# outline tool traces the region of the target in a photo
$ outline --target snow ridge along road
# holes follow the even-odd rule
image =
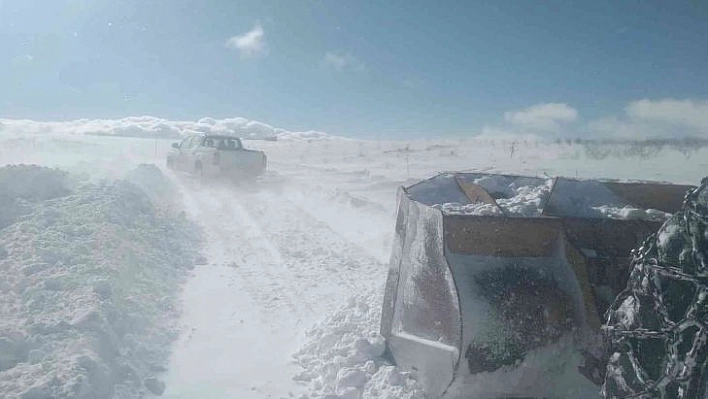
[[[385,265],[305,210],[288,179],[279,184],[237,188],[233,185],[218,183],[200,183],[187,177],[172,175],[173,181],[180,187],[186,211],[204,229],[206,265],[198,266],[184,288],[183,299],[182,335],[173,348],[172,360],[168,368],[166,398],[246,398],[287,397],[306,393],[305,387],[292,379],[302,370],[292,362],[292,356],[303,343],[305,331],[327,314],[344,305],[350,296],[367,291],[385,275]]]

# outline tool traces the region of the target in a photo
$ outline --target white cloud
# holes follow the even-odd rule
[[[578,111],[564,103],[542,103],[517,111],[508,111],[504,113],[504,120],[509,123],[519,128],[525,129],[537,132],[558,132],[562,125],[576,121],[578,117]]]
[[[700,132],[708,133],[708,101],[687,99],[686,100],[666,99],[653,101],[647,99],[643,99],[629,104],[625,109],[627,116],[632,120],[664,123],[687,128],[694,129]]]
[[[689,99],[680,100],[674,99],[666,99],[654,100],[644,99],[631,102],[624,109],[624,115],[601,118],[588,122],[585,130],[592,135],[598,137],[629,139],[692,137],[708,137],[708,101]]]
[[[337,71],[343,71],[348,69],[360,71],[366,69],[366,65],[358,59],[350,54],[346,54],[333,52],[327,52],[323,58],[323,64]]]
[[[545,137],[577,137],[590,138],[645,139],[692,137],[708,137],[708,100],[696,99],[643,99],[629,102],[619,114],[605,116],[579,123],[579,114],[577,110],[563,103],[542,103],[519,110],[504,112],[504,123],[484,127],[481,133],[482,137],[504,137],[515,136],[520,137],[525,134],[541,135]]]
[[[267,55],[268,51],[264,36],[264,31],[260,23],[258,22],[254,25],[253,29],[241,35],[234,36],[228,39],[225,44],[227,48],[238,50],[242,58],[255,58]]]
[[[272,126],[267,124],[238,117],[222,119],[204,118],[197,121],[174,121],[148,116],[140,116],[113,120],[91,119],[81,119],[72,121],[54,122],[41,122],[29,120],[7,119],[0,119],[0,131],[4,135],[13,134],[17,135],[40,134],[69,135],[97,135],[151,138],[177,139],[189,133],[199,132],[229,135],[243,138],[260,139],[277,137],[278,140],[325,139],[334,137],[325,133],[313,131],[294,132]]]

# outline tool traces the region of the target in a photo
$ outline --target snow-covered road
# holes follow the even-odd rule
[[[168,398],[247,398],[286,397],[305,392],[303,385],[296,384],[292,379],[300,370],[292,361],[292,354],[302,345],[305,331],[323,316],[337,309],[351,296],[367,290],[385,275],[384,264],[325,222],[312,216],[306,208],[313,205],[302,201],[289,178],[281,178],[277,183],[243,187],[223,183],[201,184],[181,176],[172,176],[182,191],[185,207],[192,219],[201,224],[205,235],[205,265],[198,266],[184,288],[183,301],[182,335],[175,345],[166,380]],[[366,215],[351,216],[349,222],[355,225],[366,221]],[[323,215],[337,214],[336,209],[328,209]],[[381,226],[390,226],[387,220],[380,220]]]

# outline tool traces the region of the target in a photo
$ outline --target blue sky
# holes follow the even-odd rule
[[[105,0],[0,0],[0,117],[61,120],[149,115],[179,120],[241,116],[291,130],[316,130],[352,136],[387,138],[459,135],[502,132],[569,132],[580,134],[605,129],[609,132],[659,125],[676,130],[687,119],[687,131],[708,132],[708,122],[700,116],[708,109],[708,3],[699,1],[676,2],[614,1],[581,2],[555,1],[373,1]]]

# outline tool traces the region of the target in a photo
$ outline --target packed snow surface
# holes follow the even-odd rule
[[[601,159],[582,145],[518,142],[510,157],[511,142],[485,140],[393,141],[336,140],[317,133],[279,135],[279,141],[253,141],[249,146],[269,154],[269,174],[256,185],[206,184],[161,168],[173,137],[194,131],[260,132],[256,126],[240,121],[204,120],[182,124],[148,117],[117,121],[85,121],[59,124],[2,120],[0,130],[0,164],[39,164],[64,171],[23,167],[0,168],[0,397],[31,399],[44,397],[137,398],[160,394],[172,398],[247,398],[281,397],[332,398],[423,397],[413,372],[397,369],[381,358],[381,338],[377,335],[382,291],[395,224],[396,190],[446,170],[595,178],[662,180],[695,185],[708,167],[708,150],[699,148],[688,152],[667,147],[651,155],[614,145],[609,155]],[[546,189],[544,177],[541,184],[501,184],[498,201],[505,211],[534,215]],[[599,203],[620,210],[627,204]],[[489,379],[486,387],[507,381]],[[516,375],[519,384],[531,376]]]

